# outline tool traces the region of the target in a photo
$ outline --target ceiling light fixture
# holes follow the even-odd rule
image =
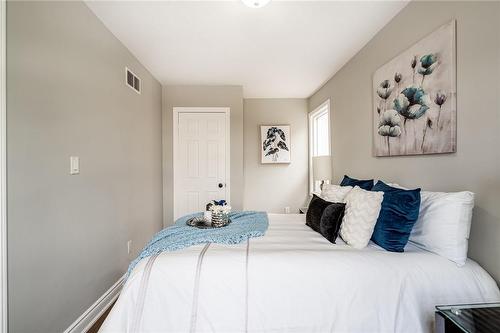
[[[251,8],[261,8],[267,5],[271,0],[242,0],[243,3],[247,6]]]

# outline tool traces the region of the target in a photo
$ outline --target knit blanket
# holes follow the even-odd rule
[[[175,224],[162,230],[156,234],[152,238],[139,255],[129,266],[127,273],[127,278],[138,262],[144,258],[149,257],[167,251],[173,251],[182,249],[191,246],[204,243],[237,244],[247,240],[249,238],[263,236],[268,228],[268,220],[267,213],[263,212],[249,211],[244,211],[240,212],[233,212],[228,215],[232,222],[227,226],[219,228],[201,229],[186,225],[187,220],[193,217],[202,215],[202,213],[197,213],[184,216],[178,219]]]

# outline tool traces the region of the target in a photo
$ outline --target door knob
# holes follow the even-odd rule
[[[223,188],[224,186],[224,184],[223,183],[219,183],[218,186],[219,188]]]

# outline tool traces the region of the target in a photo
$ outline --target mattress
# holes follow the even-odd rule
[[[500,302],[500,292],[494,280],[475,261],[468,259],[463,267],[435,254],[407,245],[404,253],[388,252],[372,243],[362,250],[353,249],[338,239],[336,244],[331,243],[305,225],[305,215],[285,214],[269,214],[269,228],[264,236],[236,245],[203,244],[143,259],[135,268],[126,282],[120,296],[99,332],[412,332],[429,332],[433,330],[434,310],[436,305],[446,304],[490,302]]]

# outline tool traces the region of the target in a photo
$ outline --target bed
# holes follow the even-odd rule
[[[357,250],[345,245],[339,236],[336,244],[332,244],[305,225],[305,215],[285,214],[269,214],[269,227],[265,236],[235,245],[203,244],[143,259],[134,269],[125,284],[120,296],[99,332],[412,332],[432,332],[435,305],[500,301],[500,292],[494,280],[475,262],[469,259],[463,267],[435,254],[419,249],[409,243],[403,253],[387,252],[371,242],[365,249]]]

